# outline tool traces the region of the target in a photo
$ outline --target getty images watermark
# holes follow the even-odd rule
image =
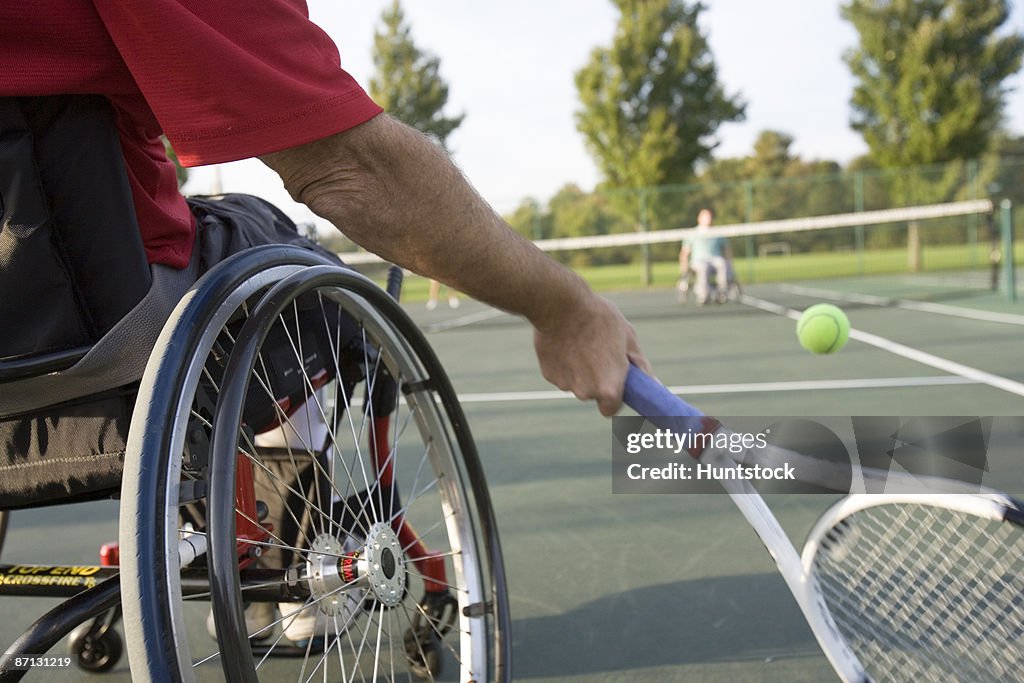
[[[998,489],[1019,496],[1024,489],[1024,417],[763,417],[731,417],[723,420],[724,428],[711,421],[631,417],[613,418],[612,450],[613,493],[723,493],[723,481],[747,481],[763,493],[881,493],[894,483],[898,472],[901,484],[921,482],[921,493],[934,493],[935,478],[958,481],[958,490]],[[864,477],[860,468],[867,468],[884,476]]]
[[[681,432],[668,428],[662,428],[649,432],[640,431],[627,433],[625,449],[629,455],[639,455],[646,452],[664,450],[677,456],[683,452],[693,455],[712,449],[736,455],[767,448],[767,433],[737,433]],[[627,465],[626,476],[631,480],[649,480],[654,481],[677,480],[719,481],[732,479],[747,480],[796,480],[795,468],[790,462],[775,466],[757,463],[732,467],[719,466],[693,458],[690,462],[683,461],[654,466],[637,461]]]

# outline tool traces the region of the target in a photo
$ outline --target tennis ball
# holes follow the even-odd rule
[[[802,346],[809,351],[818,354],[827,354],[837,352],[844,346],[848,339],[850,328],[849,320],[843,311],[834,305],[822,303],[811,306],[804,311],[799,319],[797,326],[797,336]]]

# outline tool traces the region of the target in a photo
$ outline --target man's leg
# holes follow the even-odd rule
[[[693,269],[696,274],[694,288],[695,297],[697,305],[702,305],[706,303],[709,295],[709,275],[708,270],[711,264],[706,260],[698,260],[693,263]]]
[[[255,445],[259,447],[290,448],[303,452],[310,450],[319,451],[324,447],[328,433],[328,428],[322,416],[321,409],[312,398],[296,410],[282,426],[255,436]]]
[[[728,263],[724,257],[712,257],[711,262],[715,269],[715,273],[717,292],[717,296],[720,303],[726,301],[728,290]]]
[[[428,298],[426,306],[428,310],[436,309],[440,290],[440,281],[432,279],[430,282]]]

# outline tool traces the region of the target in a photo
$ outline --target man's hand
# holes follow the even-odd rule
[[[580,400],[595,399],[603,416],[612,416],[620,409],[629,362],[651,374],[651,368],[639,347],[634,329],[617,308],[603,298],[590,294],[585,303],[570,311],[566,311],[550,326],[538,325],[535,329],[535,347],[542,373],[547,380],[561,389],[572,392]]]

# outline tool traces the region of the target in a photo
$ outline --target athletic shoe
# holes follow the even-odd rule
[[[282,618],[282,625],[285,637],[300,647],[307,645],[310,639],[324,637],[327,633],[331,622],[328,616],[315,605],[304,607],[302,603],[280,603],[277,607],[281,610]],[[347,618],[343,613],[340,617],[343,623]]]
[[[429,311],[436,309],[438,304],[437,300],[433,299],[429,299],[426,304],[426,309]]]
[[[256,641],[262,641],[270,638],[274,632],[274,628],[266,628],[278,618],[274,603],[252,603],[247,606],[244,612],[247,632]],[[211,638],[217,640],[216,629],[212,610],[211,608],[206,621],[207,631]]]
[[[448,300],[449,307],[456,310],[460,305],[460,301],[456,296],[451,296]]]

